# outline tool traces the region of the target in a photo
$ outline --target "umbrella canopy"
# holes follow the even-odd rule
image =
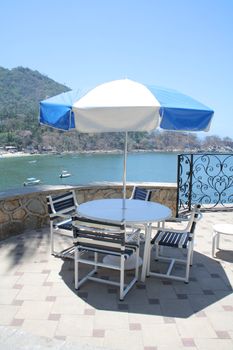
[[[70,91],[45,100],[40,102],[40,123],[64,130],[75,129],[81,132],[89,133],[108,132],[137,131],[150,131],[159,127],[166,130],[189,131],[208,131],[214,111],[190,97],[173,90],[151,86],[147,86],[128,79],[123,79],[102,84],[89,91]]]
[[[123,192],[125,198],[126,186],[126,169],[127,135],[127,131],[151,131],[159,127],[166,130],[183,131],[208,131],[214,111],[190,97],[173,90],[151,86],[147,86],[137,82],[127,79],[122,80],[117,80],[102,84],[88,91],[70,91],[45,100],[40,102],[40,123],[59,129],[66,130],[75,129],[82,133],[117,132],[125,131],[126,137],[124,159]]]

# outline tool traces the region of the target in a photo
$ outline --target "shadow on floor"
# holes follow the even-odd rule
[[[217,258],[226,262],[233,263],[233,250],[220,250],[216,252],[216,256]]]
[[[9,271],[19,264],[24,263],[26,258],[40,254],[42,258],[45,254],[50,248],[50,238],[49,231],[44,232],[42,229],[32,231],[28,231],[23,234],[21,234],[9,238],[0,242],[0,249],[8,251],[6,257],[9,263],[8,268]]]
[[[182,318],[187,318],[194,314],[204,318],[204,310],[221,299],[232,293],[232,288],[227,276],[220,262],[197,252],[194,252],[194,263],[191,269],[190,278],[190,282],[187,284],[177,281],[163,280],[153,277],[147,278],[145,284],[138,282],[126,296],[123,302],[119,301],[119,289],[110,285],[87,281],[77,292],[74,288],[74,276],[73,260],[64,260],[61,270],[59,274],[70,289],[92,307],[96,309],[106,310],[120,312],[137,313],[149,315],[156,315],[168,318],[169,323],[169,318],[175,317]],[[113,278],[117,278],[117,273],[111,270],[109,276],[109,270],[101,269],[99,273],[103,279]],[[132,273],[129,271],[125,274],[129,277]]]

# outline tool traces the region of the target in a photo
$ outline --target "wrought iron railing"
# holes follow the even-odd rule
[[[198,203],[202,204],[202,209],[216,209],[233,210],[233,154],[226,154],[222,153],[216,154],[209,153],[211,154],[182,154],[178,155],[177,198],[177,215],[184,211],[190,211],[193,204]]]

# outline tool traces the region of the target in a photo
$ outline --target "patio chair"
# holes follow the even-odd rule
[[[131,196],[129,199],[132,200],[137,200],[150,201],[151,196],[152,192],[153,191],[149,190],[135,186],[134,185],[133,190]],[[136,225],[136,227],[130,227],[129,231],[127,231],[126,240],[129,242],[137,241],[138,237],[138,234],[140,234],[140,241],[143,242],[145,241],[144,233],[140,231],[141,227],[143,229],[145,228],[141,225]]]
[[[197,221],[201,219],[200,205],[195,205],[192,211],[187,224],[185,228],[177,230],[171,229],[165,227],[157,229],[157,233],[151,241],[151,248],[150,253],[148,258],[147,271],[147,276],[152,276],[166,278],[181,281],[188,283],[189,279],[190,266],[192,265],[193,256],[194,236]],[[151,269],[151,250],[155,245],[155,260],[164,262],[168,263],[167,272],[153,272]],[[185,264],[185,272],[183,276],[178,275],[172,272],[176,264]],[[180,249],[184,255],[184,257],[175,257],[174,254],[175,253],[174,248],[178,254]],[[173,250],[172,258],[170,254],[166,255],[164,253],[166,246],[166,252],[169,253]]]
[[[50,238],[51,254],[58,257],[66,257],[73,258],[73,253],[74,249],[73,244],[72,218],[71,216],[76,213],[78,207],[78,203],[76,199],[75,190],[70,191],[56,196],[50,196],[52,195],[47,196],[47,201],[48,211],[50,219]],[[59,250],[61,251],[56,251],[55,246],[55,241],[54,239],[56,234],[63,236],[63,238],[69,237],[72,242],[71,246],[65,249]]]
[[[73,230],[75,250],[75,261],[74,259],[75,267],[75,288],[78,289],[82,284],[88,280],[90,280],[102,283],[107,283],[111,285],[118,286],[120,289],[120,300],[123,300],[128,291],[131,289],[138,279],[139,245],[135,243],[131,244],[127,244],[125,241],[125,227],[124,223],[120,224],[101,222],[75,216],[73,219]],[[135,266],[135,275],[128,284],[124,284],[125,261],[134,253],[136,253]],[[120,271],[120,281],[108,280],[93,275],[98,273],[98,268],[106,268]],[[92,270],[79,280],[80,263],[95,266]],[[101,256],[106,256],[106,254],[115,257],[112,262],[108,258],[108,263],[104,263],[104,259],[101,259]],[[116,257],[120,260],[116,262]]]
[[[134,186],[131,196],[129,199],[133,199],[136,200],[134,199],[141,200],[150,201],[151,193],[153,193],[149,190],[143,189],[145,188],[140,188],[136,186]]]

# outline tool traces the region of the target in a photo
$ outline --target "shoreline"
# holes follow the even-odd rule
[[[17,152],[11,153],[6,152],[4,153],[0,153],[0,159],[3,158],[9,158],[18,157],[22,157],[33,156],[32,154],[28,153],[21,152]]]
[[[14,152],[12,153],[8,152],[0,153],[0,159],[10,158],[23,157],[34,157],[46,155],[53,155],[60,156],[76,154],[104,154],[119,154],[123,153],[123,150],[106,150],[102,151],[98,150],[94,150],[92,151],[71,152],[55,153],[51,152],[45,153],[37,153],[33,154],[25,152]],[[128,155],[130,153],[144,153],[148,152],[155,153],[184,153],[189,152],[187,153],[193,152],[192,150],[186,151],[176,149],[174,150],[134,150],[128,151]]]

